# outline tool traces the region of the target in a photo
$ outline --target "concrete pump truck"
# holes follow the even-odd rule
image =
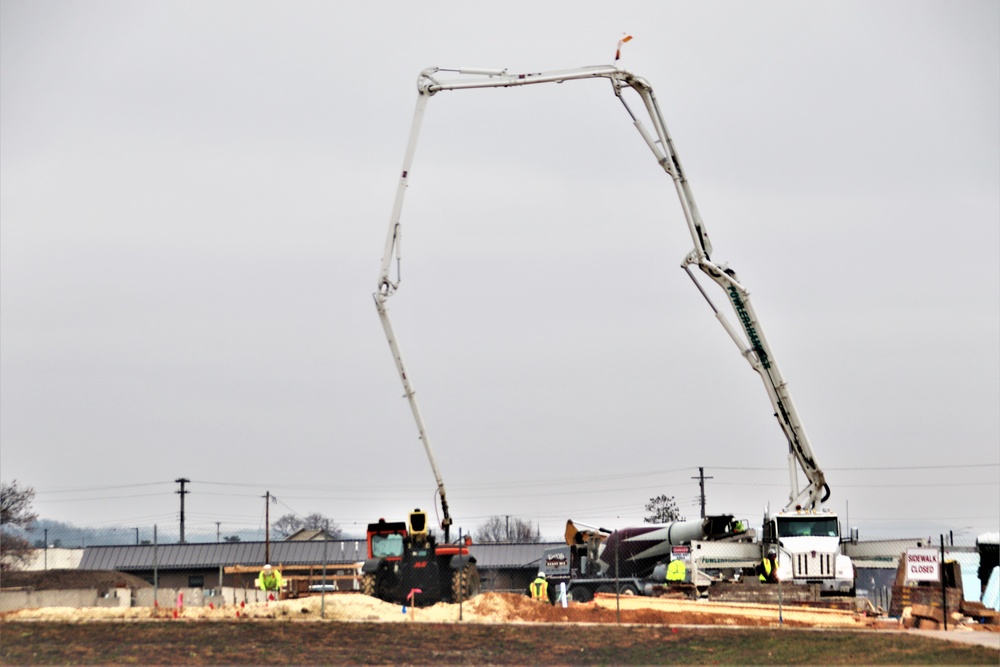
[[[730,265],[713,259],[713,248],[652,87],[647,81],[613,64],[549,72],[509,73],[505,69],[451,68],[429,68],[422,71],[417,80],[418,98],[393,207],[374,299],[422,441],[437,479],[445,532],[451,521],[442,480],[435,464],[429,440],[389,317],[386,301],[399,289],[401,213],[423,116],[428,100],[438,92],[485,88],[504,88],[592,79],[605,79],[622,105],[638,133],[653,154],[654,159],[674,185],[694,247],[680,263],[746,361],[761,378],[776,419],[787,441],[790,490],[788,503],[780,512],[765,515],[761,541],[752,544],[733,542],[719,544],[728,551],[728,562],[758,563],[768,548],[778,550],[778,578],[789,583],[818,584],[825,593],[853,593],[855,574],[851,560],[842,553],[839,522],[833,512],[822,507],[831,494],[791,396],[750,300],[750,293]],[[738,324],[734,326],[716,306],[692,270],[693,266],[719,286],[734,312]],[[650,129],[625,97],[630,91],[638,96]],[[390,277],[394,257],[396,261],[396,278]],[[806,480],[800,485],[800,473]]]

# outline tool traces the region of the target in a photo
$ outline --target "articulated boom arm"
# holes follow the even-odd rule
[[[820,509],[831,493],[824,474],[816,462],[807,435],[798,415],[785,381],[775,361],[750,301],[750,293],[738,280],[734,271],[725,265],[717,265],[697,247],[685,259],[682,265],[714,312],[716,317],[739,348],[744,357],[762,379],[769,398],[775,411],[775,416],[789,443],[789,470],[791,491],[787,508]],[[741,325],[745,338],[741,336],[714,304],[688,267],[696,265],[725,291]],[[796,463],[809,481],[804,489],[799,489]]]
[[[712,246],[651,86],[643,79],[615,66],[608,65],[549,72],[510,74],[505,70],[458,68],[428,68],[421,72],[417,80],[418,99],[389,225],[378,281],[375,302],[424,446],[437,481],[444,517],[442,521],[447,541],[447,526],[451,524],[443,481],[437,466],[412,384],[406,372],[399,347],[393,332],[386,303],[400,286],[401,234],[401,211],[427,101],[437,92],[476,88],[499,88],[597,78],[607,79],[660,166],[673,180],[690,233],[695,245],[682,264],[743,356],[762,379],[779,423],[789,443],[790,492],[789,507],[818,508],[830,494],[824,475],[818,466],[785,382],[778,369],[750,301],[750,294],[727,265],[711,261]],[[720,286],[727,295],[743,330],[742,336],[715,306],[689,268],[694,264]],[[622,95],[623,88],[632,88],[643,102],[652,131],[647,129]],[[807,487],[799,491],[796,464],[808,480]],[[459,76],[445,81],[438,77],[443,73]],[[396,279],[391,278],[393,257],[396,261]]]

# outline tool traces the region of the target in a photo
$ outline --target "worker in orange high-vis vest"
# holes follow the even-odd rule
[[[539,571],[535,580],[530,584],[529,588],[530,594],[533,600],[538,601],[549,602],[548,585],[544,571]]]

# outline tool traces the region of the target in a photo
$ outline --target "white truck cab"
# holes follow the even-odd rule
[[[776,544],[778,548],[778,579],[784,582],[803,584],[819,584],[823,593],[853,595],[855,591],[855,572],[851,559],[842,553],[839,522],[836,514],[827,510],[798,510],[782,510],[765,520],[765,543]]]

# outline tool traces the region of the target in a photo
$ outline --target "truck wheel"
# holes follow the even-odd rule
[[[361,592],[366,595],[373,597],[377,597],[377,582],[376,575],[372,573],[368,573],[363,575],[361,583]]]
[[[461,600],[467,600],[479,594],[481,589],[481,581],[478,569],[475,564],[470,562],[465,564],[462,568],[453,572],[452,577],[452,598],[453,602],[457,602]]]
[[[638,591],[634,585],[630,584],[623,584],[619,589],[619,594],[622,596],[631,596],[638,595]]]
[[[569,600],[584,603],[591,601],[593,598],[593,593],[587,588],[583,586],[576,586],[570,588],[567,594]]]

